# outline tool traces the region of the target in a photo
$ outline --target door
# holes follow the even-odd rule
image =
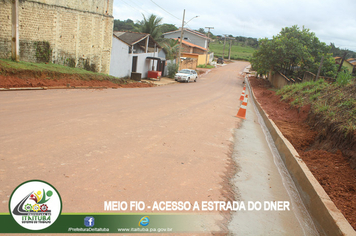
[[[132,72],[137,72],[137,62],[138,56],[133,56],[132,63]]]
[[[164,71],[165,73],[165,68],[166,62],[164,59],[162,62],[161,60],[161,65],[162,77],[164,77],[165,76]]]

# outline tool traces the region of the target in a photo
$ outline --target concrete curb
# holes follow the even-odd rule
[[[45,87],[20,87],[16,88],[17,87],[13,88],[0,88],[0,91],[13,91],[28,90],[46,90],[49,88]]]
[[[32,90],[36,90],[63,89],[111,89],[109,88],[115,89],[119,89],[116,87],[96,86],[53,86],[51,87],[32,87],[4,88],[0,88],[0,91],[15,91]],[[173,84],[179,83],[178,82],[170,79],[169,81],[163,80],[165,81],[160,81],[144,80],[142,81],[147,81],[145,82],[153,84],[156,86],[161,86]]]
[[[356,236],[356,232],[342,214],[329,197],[325,191],[313,175],[307,166],[300,157],[298,153],[292,145],[283,135],[273,121],[268,118],[268,116],[261,107],[260,103],[256,100],[253,92],[251,89],[248,79],[246,79],[246,82],[250,91],[250,98],[252,98],[256,105],[271,135],[280,155],[294,182],[303,201],[317,228],[321,235],[352,235]]]
[[[168,82],[166,79],[162,79],[160,80],[141,80],[147,83],[151,83],[158,87],[159,86],[163,86],[173,84],[179,83],[178,82],[173,80],[172,82],[170,78]]]
[[[205,76],[211,72],[213,70],[211,69],[207,69],[209,70],[205,70],[205,72],[199,75],[198,78],[198,79]],[[214,69],[215,69],[215,68],[214,67]]]

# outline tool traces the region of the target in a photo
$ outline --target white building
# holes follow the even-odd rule
[[[141,78],[146,78],[148,71],[162,71],[162,75],[165,68],[165,54],[162,49],[149,34],[143,33],[129,32],[125,32],[115,31],[113,34],[111,58],[110,67],[110,75],[121,78],[124,77],[131,77],[131,73],[134,72],[141,73]]]

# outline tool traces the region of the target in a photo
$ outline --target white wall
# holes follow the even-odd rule
[[[146,78],[149,70],[152,70],[152,66],[154,63],[155,68],[153,69],[157,70],[157,60],[147,60],[146,57],[157,57],[159,53],[139,53],[129,54],[129,46],[120,40],[115,37],[113,37],[112,43],[112,47],[110,67],[110,75],[121,78],[122,77],[131,76],[132,64],[132,57],[137,55],[137,68],[136,72],[141,74],[141,78]]]
[[[158,57],[166,59],[166,54],[163,49],[159,49],[158,56]]]
[[[209,63],[211,63],[213,61],[214,57],[214,52],[210,52],[209,55]]]
[[[110,75],[121,78],[122,77],[130,76],[131,71],[132,59],[130,54],[129,56],[129,46],[116,38],[117,37],[113,37],[112,44],[111,58],[110,65]]]
[[[189,32],[184,31],[183,38],[183,40],[185,40],[189,42],[202,47],[207,48],[207,42],[208,40],[198,36]],[[180,30],[179,32],[174,32],[163,36],[166,38],[180,38],[181,34]],[[184,39],[187,38],[189,39]]]

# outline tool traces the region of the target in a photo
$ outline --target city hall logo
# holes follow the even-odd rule
[[[31,230],[40,230],[44,229],[48,227],[56,221],[61,212],[62,207],[61,200],[60,196],[56,189],[51,185],[43,181],[37,180],[32,180],[23,183],[16,188],[13,192],[10,198],[9,207],[10,212],[15,221],[20,225],[25,228]]]

